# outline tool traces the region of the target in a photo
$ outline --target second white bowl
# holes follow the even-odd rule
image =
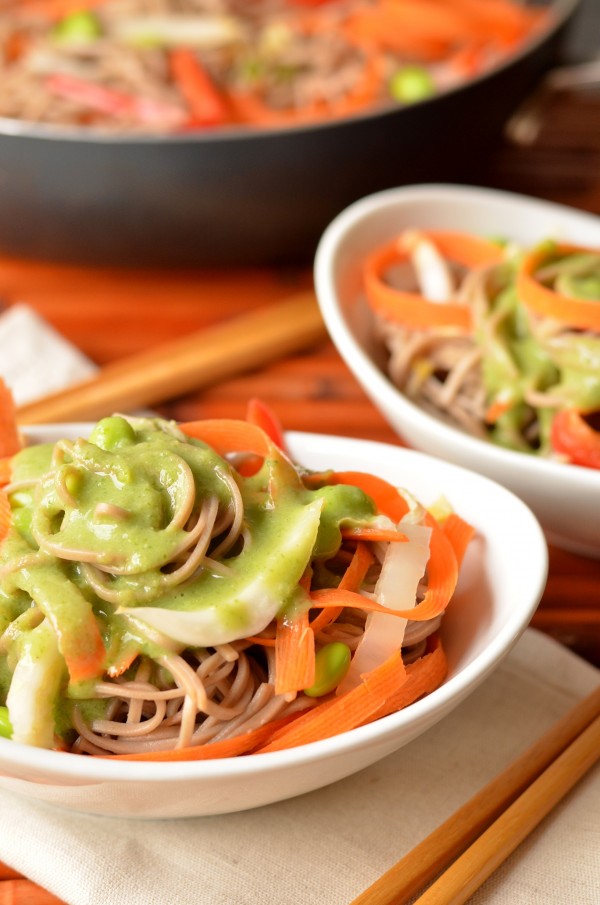
[[[600,247],[600,219],[566,207],[504,192],[452,185],[425,185],[394,189],[369,196],[346,209],[327,228],[318,247],[315,263],[315,286],[321,310],[333,342],[362,387],[397,432],[410,446],[492,477],[521,497],[535,512],[552,543],[584,555],[600,559],[600,471],[567,465],[504,449],[471,436],[418,407],[390,382],[383,369],[383,349],[375,336],[373,318],[364,298],[362,287],[362,265],[367,254],[405,228],[452,229],[486,235],[500,235],[529,246],[548,237],[592,247]]]

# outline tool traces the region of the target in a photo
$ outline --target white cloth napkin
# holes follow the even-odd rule
[[[416,741],[359,774],[311,794],[252,811],[209,818],[166,821],[133,821],[73,814],[0,790],[0,858],[72,905],[315,905],[346,905],[511,761],[600,681],[600,671],[543,635],[530,628],[493,675],[448,717]],[[599,905],[600,897],[600,768],[586,776],[563,802],[477,892],[471,902],[495,905]],[[36,344],[46,335],[43,323],[29,314],[27,331],[35,330]],[[4,366],[12,348],[5,348],[0,317],[0,374],[9,375]],[[36,353],[38,372],[47,389],[42,343]]]
[[[60,390],[73,383],[91,376],[97,368],[49,324],[25,304],[16,304],[0,316],[0,375],[11,389],[17,405],[25,404],[43,395]]]

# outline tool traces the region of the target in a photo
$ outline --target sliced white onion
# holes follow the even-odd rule
[[[44,748],[53,748],[55,728],[54,715],[54,707],[65,668],[65,662],[59,651],[56,636],[49,622],[46,620],[29,632],[20,642],[20,655],[13,674],[6,701],[13,732],[13,741]]]
[[[408,231],[403,233],[400,241],[402,248],[409,252],[412,264],[415,270],[421,294],[430,301],[442,303],[446,302],[453,297],[456,291],[456,285],[454,277],[447,263],[438,250],[434,243],[418,231]]]
[[[119,19],[111,29],[112,34],[121,41],[134,44],[155,43],[167,46],[184,46],[208,49],[223,48],[237,43],[243,38],[243,30],[239,21],[235,17],[220,15],[187,16],[183,15],[157,15]]]
[[[389,543],[374,596],[377,602],[391,609],[401,610],[410,609],[416,605],[418,585],[424,575],[429,556],[431,528],[402,520],[398,528],[408,537],[408,542]],[[407,623],[407,619],[380,613],[370,613],[366,619],[365,630],[355,652],[349,671],[337,691],[341,694],[360,684],[362,675],[384,662],[395,651],[401,648]]]

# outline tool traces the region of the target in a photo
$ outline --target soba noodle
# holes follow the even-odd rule
[[[366,605],[377,600],[378,580],[389,557],[414,556],[410,543],[392,543],[403,529],[381,513],[359,484],[331,483],[327,473],[314,475],[298,467],[256,427],[265,458],[257,462],[256,450],[232,448],[227,456],[164,420],[114,417],[99,422],[89,437],[23,449],[13,460],[14,480],[3,489],[12,506],[12,526],[0,550],[0,709],[6,708],[14,740],[89,755],[132,755],[208,746],[241,736],[315,708],[321,701],[301,687],[278,688],[278,632],[311,605],[311,591],[338,587],[361,545],[372,548],[354,597]],[[315,650],[337,643],[354,653],[366,637],[367,613],[359,607],[342,606],[314,630]],[[428,640],[439,627],[442,613],[416,615],[397,636],[407,665],[426,655]],[[416,571],[422,578],[409,593],[415,606],[427,595],[425,560]],[[411,523],[424,523],[425,511],[411,500],[402,504]],[[376,531],[374,542],[360,540],[360,530]]]
[[[443,270],[453,286],[447,299],[436,299],[436,304],[459,301],[471,311],[471,327],[448,323],[415,326],[378,312],[375,329],[387,352],[386,368],[395,385],[420,406],[473,435],[516,450],[569,461],[566,450],[557,448],[552,435],[552,424],[558,411],[572,410],[584,414],[589,424],[588,431],[597,425],[600,408],[600,317],[574,324],[567,313],[563,318],[545,316],[529,308],[527,301],[519,296],[517,278],[524,250],[508,245],[502,263],[466,269],[435,253],[435,238],[429,240],[425,230],[420,241],[430,246],[429,270]],[[600,254],[592,250],[559,247],[547,242],[547,256],[552,263],[539,270],[536,278],[549,290],[556,284],[567,300],[600,301]],[[390,274],[388,284],[430,300],[427,289],[428,274],[414,258],[412,273]],[[578,464],[600,467],[599,454]]]
[[[128,132],[164,132],[211,128],[233,124],[275,126],[353,115],[367,109],[415,102],[448,89],[492,67],[521,45],[543,21],[543,12],[505,0],[490,21],[468,8],[440,12],[442,29],[427,25],[431,9],[425,8],[422,18],[414,9],[396,11],[401,21],[392,29],[387,21],[390,9],[379,0],[335,0],[309,8],[291,0],[80,0],[7,0],[0,11],[0,116],[33,122]]]

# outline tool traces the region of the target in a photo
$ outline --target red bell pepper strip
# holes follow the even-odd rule
[[[276,445],[280,449],[287,452],[282,425],[274,411],[261,400],[256,398],[251,398],[247,404],[246,419],[248,422],[261,428],[270,438]]]
[[[183,97],[188,107],[192,124],[200,126],[211,126],[226,123],[231,117],[225,98],[217,88],[201,64],[193,50],[182,47],[173,50],[170,55],[170,62],[172,79]]]
[[[56,73],[46,77],[45,86],[49,92],[72,101],[97,112],[120,119],[129,117],[141,123],[172,127],[183,126],[186,120],[186,114],[183,108],[151,98],[133,95],[107,88],[90,81],[68,74]]]
[[[558,412],[554,417],[551,427],[551,440],[552,448],[557,452],[567,456],[571,463],[586,467],[600,469],[600,431],[595,430],[576,409],[566,409]]]

